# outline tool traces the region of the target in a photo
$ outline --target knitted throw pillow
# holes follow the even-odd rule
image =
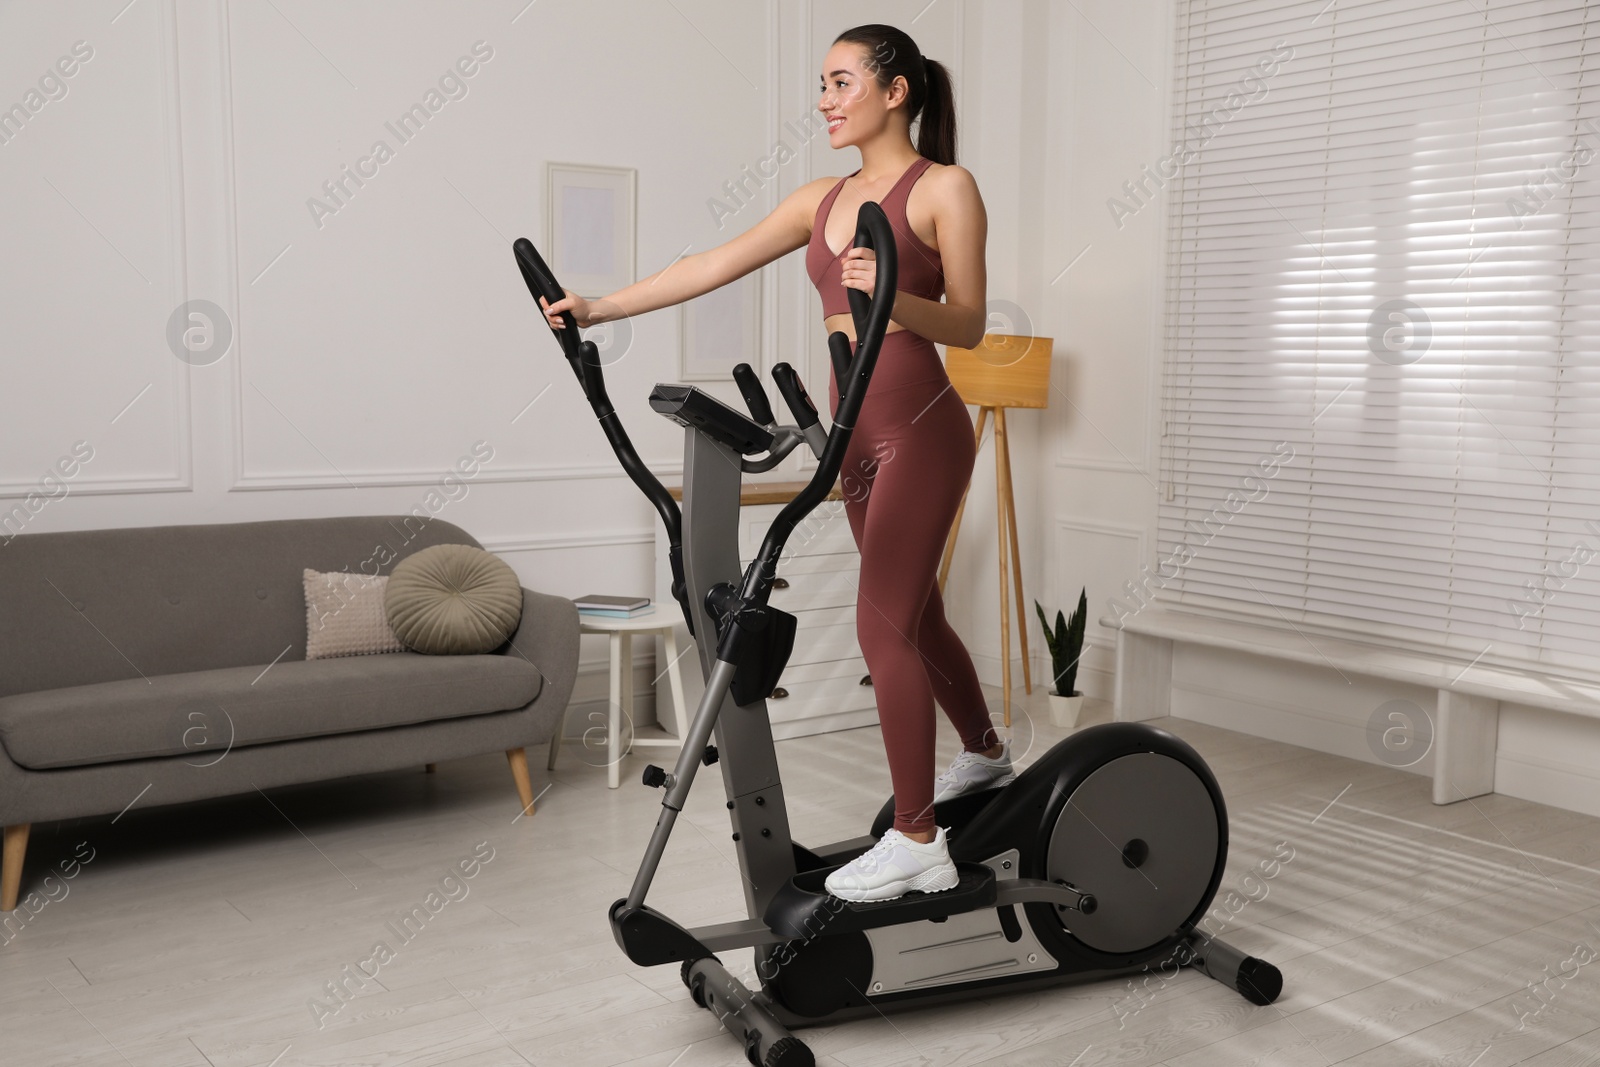
[[[307,568],[303,572],[307,625],[306,660],[405,651],[388,622],[385,611],[385,588],[389,578],[344,572],[320,572]]]

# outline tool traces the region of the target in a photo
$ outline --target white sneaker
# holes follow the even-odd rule
[[[828,893],[845,900],[859,902],[892,900],[912,891],[937,892],[955,888],[959,883],[959,873],[949,855],[944,830],[941,826],[932,842],[920,843],[891,828],[871,849],[829,875],[824,882]]]
[[[1009,741],[1005,741],[1000,757],[991,758],[964,750],[958,754],[948,769],[936,779],[934,803],[938,803],[981,790],[1008,784],[1015,780],[1009,752]]]

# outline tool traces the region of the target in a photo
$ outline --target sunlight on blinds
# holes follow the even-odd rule
[[[1170,195],[1160,559],[1166,564],[1137,589],[1194,612],[1242,616],[1492,661],[1600,673],[1600,447],[1600,158],[1600,8],[1574,0],[1191,1],[1179,3],[1175,114]],[[1257,92],[1240,93],[1240,74],[1279,57]]]

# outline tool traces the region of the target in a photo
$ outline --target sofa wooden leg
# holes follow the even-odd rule
[[[523,815],[530,815],[534,814],[534,797],[526,757],[525,750],[521,747],[507,751],[508,760],[522,805]]]
[[[432,774],[436,772],[436,763],[427,763],[425,766],[425,773]]]
[[[0,852],[0,911],[13,911],[17,908],[25,854],[29,836],[30,824],[19,824],[6,827],[4,831],[3,848]]]

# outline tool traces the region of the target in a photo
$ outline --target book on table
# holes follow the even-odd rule
[[[653,612],[654,606],[649,597],[636,597],[593,594],[575,599],[575,605],[581,614],[592,615],[611,618],[633,618]]]

